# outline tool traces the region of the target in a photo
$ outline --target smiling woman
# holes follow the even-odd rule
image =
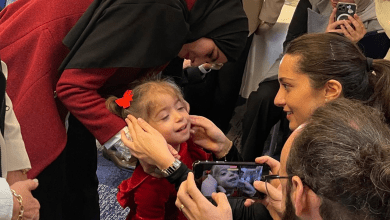
[[[335,21],[336,9],[334,8],[339,0],[300,0],[296,8],[289,27],[283,46],[283,52],[290,42],[303,34],[310,33],[336,32],[341,34],[353,41],[363,50],[364,55],[376,59],[384,58],[389,49],[390,40],[383,31],[382,27],[377,20],[378,10],[375,11],[374,1],[370,0],[353,0],[357,7],[357,14],[348,18],[352,25],[346,24],[341,21]],[[265,150],[264,146],[272,127],[281,120],[279,133],[283,143],[289,134],[288,122],[286,119],[286,113],[280,108],[272,104],[279,88],[279,84],[277,80],[277,72],[280,61],[279,57],[275,62],[269,73],[274,76],[268,78],[259,84],[257,91],[253,91],[250,95],[247,102],[248,109],[244,116],[243,125],[243,132],[241,144],[242,155],[245,160],[253,161],[256,156],[260,156],[264,154]],[[279,156],[282,144],[279,144],[274,156]],[[352,0],[344,0],[340,2],[351,2]],[[389,14],[387,11],[382,14]],[[312,45],[305,45],[308,47]],[[320,65],[320,62],[316,64]]]
[[[279,70],[279,79],[280,87],[274,101],[276,105],[282,107],[287,114],[287,118],[290,122],[290,129],[294,130],[309,118],[311,114],[317,107],[321,106],[326,102],[341,97],[360,100],[367,104],[377,107],[383,111],[389,124],[390,120],[390,61],[378,59],[373,59],[365,57],[357,45],[346,38],[337,34],[329,33],[323,34],[308,34],[293,40],[287,48]]]
[[[282,108],[287,114],[287,118],[290,122],[289,126],[291,130],[295,130],[300,124],[304,123],[309,115],[319,106],[325,103],[325,99],[326,91],[312,88],[310,80],[306,75],[298,72],[296,67],[300,59],[300,56],[286,54],[281,63],[279,69],[279,78],[280,86],[279,91],[274,101],[276,106],[284,107]]]

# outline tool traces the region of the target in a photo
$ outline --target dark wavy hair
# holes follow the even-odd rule
[[[390,129],[384,121],[383,114],[375,108],[363,104],[359,102],[343,98],[339,98],[317,109],[308,121],[301,132],[293,142],[286,165],[288,175],[296,175],[321,198],[322,202],[320,209],[321,216],[326,219],[390,219]]]
[[[296,55],[300,57],[296,71],[308,75],[310,79],[313,88],[323,88],[326,82],[332,79],[340,82],[342,86],[342,94],[344,98],[361,100],[366,104],[376,107],[384,113],[387,123],[390,123],[390,61],[382,59],[375,59],[372,64],[368,64],[367,59],[358,46],[347,38],[334,33],[316,33],[314,34],[305,34],[295,39],[286,47],[285,54]]]

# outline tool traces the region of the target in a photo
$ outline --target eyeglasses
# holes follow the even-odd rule
[[[281,201],[282,200],[272,198],[272,197],[268,190],[267,183],[270,183],[271,180],[278,179],[289,179],[293,177],[294,176],[287,176],[271,175],[266,175],[262,176],[261,180],[265,182],[265,189],[266,187],[267,196],[268,196],[273,200],[277,201]]]

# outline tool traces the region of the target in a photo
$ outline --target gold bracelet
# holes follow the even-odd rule
[[[18,201],[20,206],[19,215],[17,219],[18,220],[22,220],[23,218],[24,211],[24,207],[22,203],[23,201],[22,196],[17,194],[16,194],[15,190],[11,189],[11,191],[14,197],[15,196],[17,200]]]

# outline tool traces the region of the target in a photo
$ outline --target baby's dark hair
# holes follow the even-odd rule
[[[160,100],[160,94],[167,94],[176,97],[180,100],[184,102],[183,93],[179,86],[170,78],[166,77],[164,78],[155,76],[157,77],[151,77],[137,81],[129,85],[129,89],[132,89],[133,99],[130,103],[130,107],[126,108],[121,107],[114,101],[119,98],[114,96],[109,97],[106,101],[106,106],[109,111],[115,114],[124,119],[130,114],[137,118],[142,118],[147,121],[149,120],[151,114],[157,105],[155,101]]]

